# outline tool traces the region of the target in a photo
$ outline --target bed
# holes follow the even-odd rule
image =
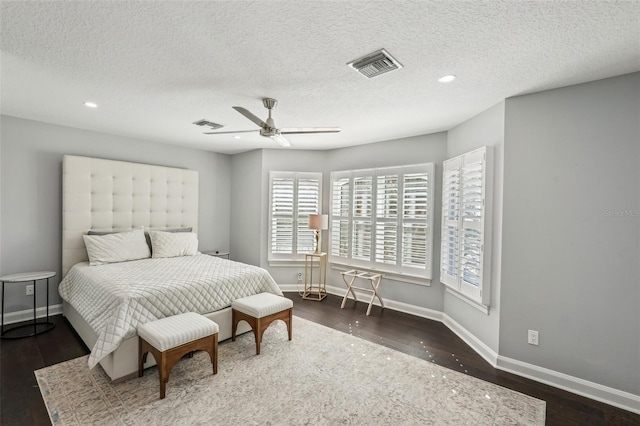
[[[59,287],[65,316],[92,352],[89,358],[90,368],[99,363],[113,381],[124,380],[137,374],[137,337],[135,330],[138,324],[185,312],[198,312],[217,322],[220,327],[219,340],[231,338],[231,300],[262,292],[282,293],[268,272],[261,268],[199,253],[174,257],[150,258],[100,264],[96,259],[93,246],[84,242],[89,231],[106,237],[89,237],[89,241],[102,241],[124,235],[132,235],[145,230],[154,237],[172,235],[163,231],[190,230],[189,237],[197,234],[198,188],[198,173],[190,170],[68,155],[63,158],[63,279]],[[145,368],[155,364],[154,358],[149,356]],[[248,326],[242,322],[239,332],[248,331]],[[87,250],[93,255],[90,259]]]

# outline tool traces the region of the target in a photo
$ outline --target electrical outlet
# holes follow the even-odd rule
[[[299,283],[302,282],[303,276],[302,272],[298,272],[297,275],[297,280]]]
[[[34,288],[33,284],[26,286],[26,295],[29,296],[34,294]]]
[[[534,330],[528,330],[528,344],[535,345],[537,346],[539,343],[539,335],[538,331]]]

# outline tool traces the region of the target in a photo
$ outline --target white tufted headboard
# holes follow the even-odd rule
[[[87,254],[82,235],[91,230],[108,231],[126,230],[143,225],[146,229],[158,229],[192,227],[193,232],[197,232],[198,213],[198,171],[77,156],[65,155],[63,159],[63,199],[62,278],[75,263],[87,260]]]

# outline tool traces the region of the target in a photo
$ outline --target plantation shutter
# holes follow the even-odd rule
[[[355,176],[353,180],[353,207],[352,220],[353,224],[352,235],[352,259],[364,262],[370,262],[372,251],[372,219],[373,197],[373,176],[370,174]]]
[[[297,221],[297,253],[313,253],[315,250],[315,231],[309,228],[309,214],[320,214],[320,182],[317,178],[307,177],[302,177],[298,179],[297,192],[297,204],[298,208]]]
[[[424,270],[431,278],[430,263],[426,259],[431,259],[431,240],[429,227],[431,206],[430,195],[430,166],[429,170],[406,170],[403,175],[402,220],[402,271],[405,272],[410,269],[417,270]]]
[[[350,172],[333,172],[332,177],[331,208],[331,223],[330,230],[331,234],[330,252],[332,259],[340,259],[344,262],[350,258],[350,230],[351,216],[350,212],[351,198]]]
[[[462,192],[461,196],[462,208],[462,231],[461,258],[462,280],[466,283],[475,287],[478,287],[482,278],[480,271],[482,248],[482,209],[484,201],[482,197],[482,171],[483,165],[481,161],[463,165],[461,172],[461,180]]]
[[[418,280],[431,279],[432,251],[432,223],[433,163],[416,165],[353,171],[331,172],[331,222],[330,262],[344,265],[411,277]]]
[[[295,182],[293,176],[289,177],[282,177],[274,176],[271,180],[271,253],[279,255],[293,255],[293,238],[294,188]]]
[[[484,152],[475,152],[463,157],[463,163],[460,170],[461,190],[460,198],[461,204],[460,266],[461,291],[476,298],[480,297],[482,286],[483,228],[484,196]]]
[[[269,239],[269,260],[304,260],[304,253],[315,252],[315,236],[314,231],[308,228],[308,215],[321,213],[321,189],[322,173],[294,172],[281,172],[271,171],[270,176],[270,216]]]
[[[375,241],[375,262],[392,265],[396,265],[398,255],[397,251],[398,245],[398,218],[399,202],[398,198],[399,184],[398,174],[383,174],[376,177],[377,190],[376,199],[376,218]]]
[[[441,249],[441,281],[445,284],[457,287],[460,266],[459,259],[460,197],[460,170],[461,158],[458,157],[453,159],[445,161],[443,165],[442,218]]]
[[[491,174],[487,173],[491,152],[485,147],[443,162],[443,196],[441,262],[441,281],[452,289],[485,306],[489,304],[489,288],[483,285],[490,272],[489,257],[485,255],[485,246],[488,239],[486,233],[490,226],[490,218],[486,208],[489,198],[486,188]]]

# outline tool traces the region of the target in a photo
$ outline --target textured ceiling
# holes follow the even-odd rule
[[[274,97],[280,102],[273,114],[278,127],[341,126],[341,134],[288,136],[295,149],[330,149],[447,130],[507,97],[584,82],[640,70],[640,3],[636,1],[482,1],[401,1],[307,1],[99,2],[1,1],[1,110],[2,114],[158,142],[179,144],[228,154],[258,148],[280,148],[273,140],[246,133],[237,141],[230,135],[206,136],[193,122],[202,118],[224,125],[223,131],[258,128],[230,107],[241,106],[266,119],[261,97]],[[405,66],[401,69],[369,80],[346,66],[347,62],[383,47]],[[446,85],[435,81],[444,74],[457,74],[458,79]],[[98,103],[97,110],[82,106],[88,100]]]

